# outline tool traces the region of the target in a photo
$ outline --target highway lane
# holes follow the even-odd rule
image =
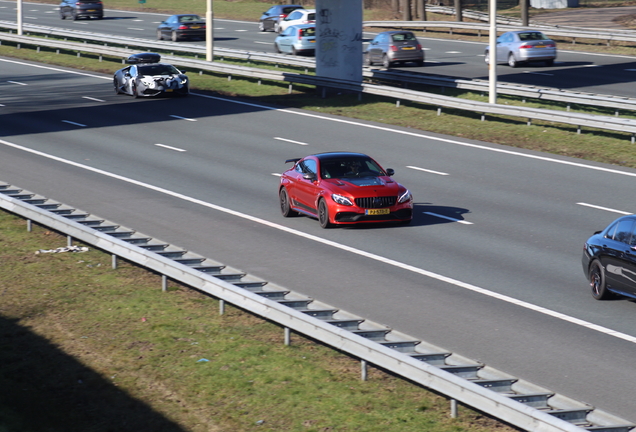
[[[577,203],[584,203],[631,212],[635,171],[472,141],[293,110],[274,109],[238,101],[200,97],[142,100],[113,94],[110,76],[63,72],[63,68],[38,68],[4,60],[0,69],[0,153],[0,179],[75,206],[350,311],[554,390],[593,404],[636,422],[630,397],[634,384],[633,343],[539,312],[539,306],[633,336],[633,302],[597,302],[592,299],[579,266],[584,238],[620,215]],[[409,227],[370,227],[321,230],[316,221],[305,218],[283,219],[278,210],[276,188],[285,159],[328,150],[365,151],[397,171],[395,178],[409,187],[415,196],[417,216]],[[116,178],[25,151],[31,149],[122,177]],[[210,208],[169,194],[168,190],[218,206]],[[126,180],[133,179],[165,190],[152,190]],[[347,250],[308,237],[328,240],[355,250]],[[529,303],[517,306],[501,295]],[[430,213],[469,222],[453,222]],[[368,258],[356,250],[377,255]]]
[[[541,64],[524,65],[514,69],[502,64],[497,67],[500,82],[516,83],[613,95],[636,97],[636,89],[631,84],[636,78],[636,61],[634,57],[575,52],[568,52],[566,44],[561,44],[558,58],[553,67],[545,67]],[[60,20],[56,4],[25,3],[23,17],[25,23],[41,25],[154,40],[158,23],[167,15],[137,12],[107,10],[105,20]],[[419,38],[426,51],[426,65],[422,68],[405,65],[404,70],[470,79],[488,79],[488,70],[484,60],[484,51],[488,41],[485,35],[482,43],[456,41],[431,37]],[[216,19],[215,24],[215,45],[219,47],[252,51],[274,52],[273,43],[275,36],[273,32],[260,33],[256,23]],[[0,20],[15,21],[15,1],[0,0]],[[179,44],[203,45],[203,41],[184,41]],[[374,34],[366,32],[364,40],[370,40]]]

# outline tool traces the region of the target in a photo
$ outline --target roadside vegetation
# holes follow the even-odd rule
[[[360,362],[295,334],[291,346],[283,346],[283,331],[275,325],[231,306],[220,317],[216,300],[172,282],[167,293],[160,292],[160,277],[125,262],[111,270],[109,255],[95,249],[82,253],[34,253],[66,245],[66,237],[37,226],[28,234],[24,220],[0,211],[0,257],[4,264],[0,276],[0,388],[9,390],[0,392],[0,431],[42,432],[95,431],[172,431],[213,432],[258,430],[324,432],[349,431],[513,432],[512,428],[462,406],[457,419],[451,419],[447,399],[372,367],[367,382],[360,381]],[[491,116],[483,123],[479,114],[445,109],[439,117],[435,106],[402,102],[399,107],[389,98],[343,94],[322,98],[309,86],[296,86],[290,95],[286,84],[253,80],[191,71],[192,91],[240,98],[256,103],[298,108],[393,125],[427,133],[437,133],[636,168],[636,153],[628,135],[586,130],[577,135],[576,128],[539,121],[530,126],[518,119]],[[122,66],[120,58],[77,57],[76,53],[40,51],[4,43],[0,47],[0,56],[47,63],[110,75]],[[143,5],[131,0],[106,0],[106,8],[165,13],[190,12],[204,14],[202,0],[149,0]],[[214,0],[215,17],[256,21],[269,2]],[[575,48],[636,54],[634,47],[606,47],[594,42],[577,41]],[[487,40],[472,34],[430,30],[420,36]],[[393,18],[390,9],[365,11],[365,19]],[[447,89],[444,94],[487,101],[484,95]],[[611,116],[613,112],[577,107],[581,111]],[[499,103],[521,104],[520,99],[500,97]],[[555,106],[526,101],[526,105],[553,109]],[[449,20],[445,15],[428,19]]]
[[[229,305],[221,316],[217,300],[170,281],[167,293],[161,291],[161,277],[120,260],[118,269],[112,269],[110,255],[90,247],[88,252],[44,253],[66,245],[66,237],[35,225],[29,234],[24,220],[0,210],[0,258],[3,264],[0,274],[0,389],[0,431],[41,432],[126,432],[187,432],[288,431],[319,432],[353,431],[376,432],[511,432],[515,430],[461,405],[456,419],[450,418],[449,400],[376,368],[370,368],[367,382],[360,380],[360,362],[294,333],[291,346],[284,346],[284,329]]]

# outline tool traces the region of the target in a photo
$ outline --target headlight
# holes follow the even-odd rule
[[[398,203],[402,203],[410,201],[412,198],[410,191],[407,188],[403,194],[398,197]]]
[[[337,203],[341,205],[349,206],[353,206],[353,204],[350,199],[341,195],[336,194],[332,194],[331,196],[333,200]]]
[[[146,86],[147,87],[153,87],[154,85],[154,79],[150,77],[142,77],[140,80],[142,84]]]

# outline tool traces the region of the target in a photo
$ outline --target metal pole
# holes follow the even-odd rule
[[[496,47],[497,33],[497,24],[496,20],[497,8],[496,0],[489,0],[489,20],[490,22],[489,39],[489,103],[493,104],[497,104],[497,85],[496,62],[496,53],[497,45]]]
[[[206,60],[210,62],[214,61],[214,56],[213,52],[214,46],[214,34],[213,27],[214,29],[213,9],[212,0],[207,0],[206,25]]]
[[[17,34],[19,35],[23,35],[22,10],[22,0],[18,0],[17,3]]]

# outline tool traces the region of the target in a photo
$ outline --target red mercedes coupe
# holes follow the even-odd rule
[[[336,225],[388,222],[407,224],[411,222],[413,213],[413,200],[410,191],[390,177],[395,173],[393,169],[384,169],[374,160],[365,154],[348,152],[331,152],[311,155],[301,158],[287,160],[286,163],[294,162],[294,166],[282,174],[279,189],[279,201],[283,217],[291,217],[303,214],[318,219],[322,228],[327,228]]]

